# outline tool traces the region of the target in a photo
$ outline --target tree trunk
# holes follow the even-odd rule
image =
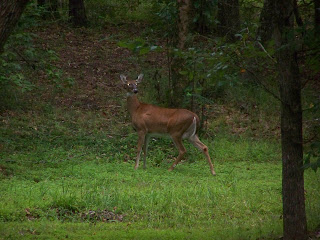
[[[184,78],[186,77],[179,74],[184,64],[183,59],[179,56],[173,53],[173,57],[171,65],[171,88],[172,90],[170,96],[170,107],[176,107],[181,106],[183,98],[184,90],[186,86],[187,82]],[[176,42],[175,40],[175,47],[181,50],[185,50],[187,39],[189,33],[190,17],[190,13],[192,5],[192,0],[177,0],[178,20],[177,25],[178,23],[178,37]]]
[[[278,0],[276,3],[276,30],[275,32],[277,52],[277,58],[279,74],[279,79],[281,103],[281,133],[282,155],[282,184],[283,206],[283,224],[284,240],[303,240],[307,239],[307,235],[304,192],[303,159],[302,116],[301,97],[301,84],[295,50],[294,47],[295,35],[293,34],[294,26],[294,17],[293,0]]]
[[[207,32],[208,28],[208,27],[205,20],[206,18],[204,12],[206,7],[205,0],[197,0],[201,2],[200,3],[198,8],[193,7],[193,12],[197,12],[198,16],[198,18],[195,23],[194,21],[195,26],[195,30],[200,33],[203,34]]]
[[[180,0],[176,1],[178,2],[178,48],[182,49],[186,46],[185,45],[189,31],[190,16],[189,18],[189,16],[191,8],[191,0]]]
[[[0,55],[3,51],[3,48],[6,41],[13,30],[29,0],[1,0],[0,3]]]
[[[191,1],[192,3],[191,15],[191,19],[193,19],[192,24],[192,28],[197,32],[201,34],[205,34],[209,33],[212,28],[213,23],[212,22],[212,18],[215,13],[216,5],[213,0],[197,0],[195,1]]]
[[[240,21],[239,4],[239,0],[219,0],[218,3],[218,23],[219,21],[218,28],[218,34],[221,36],[226,36],[229,41],[233,41],[236,40],[235,34],[240,31]]]
[[[84,4],[84,0],[69,0],[69,15],[70,19],[74,26],[80,26],[78,27],[85,26],[87,23],[87,18]]]
[[[275,23],[274,24],[275,18],[275,0],[265,0],[264,3],[263,8],[260,14],[260,18],[259,22],[260,24],[257,30],[257,40],[262,42],[262,44],[270,40],[272,37],[273,32]]]
[[[260,14],[259,25],[256,36],[257,40],[261,42],[262,44],[272,39],[273,32],[275,27],[275,21],[276,17],[275,12],[276,14],[275,8],[276,0],[265,0],[264,3],[263,8]],[[293,5],[294,9],[293,9],[296,20],[298,26],[303,26],[303,21],[300,15],[299,8],[298,10],[297,0],[293,0]]]

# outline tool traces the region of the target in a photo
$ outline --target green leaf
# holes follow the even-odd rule
[[[187,75],[188,73],[188,71],[183,70],[179,72],[181,75]]]
[[[143,48],[140,48],[139,54],[142,55],[146,54],[150,52],[150,48],[146,47],[141,47]]]
[[[127,48],[128,47],[128,43],[123,41],[120,41],[116,44],[120,47]]]

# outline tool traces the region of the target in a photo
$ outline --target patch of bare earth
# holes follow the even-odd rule
[[[61,220],[74,219],[79,221],[100,222],[122,222],[126,214],[122,214],[116,213],[114,211],[110,211],[106,209],[98,210],[89,210],[83,211],[73,210],[61,208],[54,208],[54,210],[58,219]],[[30,221],[32,221],[40,218],[40,216],[38,212],[37,214],[37,209],[32,209],[26,208],[25,210],[25,214],[26,218]]]
[[[54,25],[46,28],[37,29],[36,34],[39,36],[38,43],[43,49],[52,49],[57,53],[59,60],[54,64],[63,71],[65,75],[74,79],[74,85],[65,93],[54,96],[54,102],[56,104],[68,107],[79,107],[83,109],[88,109],[97,110],[101,109],[114,108],[108,110],[116,111],[119,106],[117,97],[123,94],[119,86],[119,75],[123,73],[134,72],[140,73],[141,67],[132,59],[132,55],[130,51],[117,45],[119,36],[124,33],[134,38],[139,35],[139,30],[143,30],[143,26],[136,27],[130,26],[123,26],[120,28],[110,27],[103,30],[95,30],[83,28],[67,28],[58,25]],[[148,62],[154,64],[158,62],[154,59]],[[46,81],[44,76],[43,81]]]

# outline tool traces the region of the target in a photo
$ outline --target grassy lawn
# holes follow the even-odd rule
[[[146,171],[141,167],[136,172],[133,168],[135,151],[136,135],[130,132],[126,137],[115,136],[109,137],[101,131],[84,132],[80,129],[64,128],[68,123],[61,124],[52,128],[50,118],[39,128],[30,127],[23,117],[1,127],[1,142],[5,150],[1,152],[0,217],[0,239],[193,239],[273,239],[282,235],[281,170],[280,149],[279,144],[270,140],[253,140],[247,137],[226,137],[222,135],[216,136],[213,140],[202,138],[209,147],[214,161],[217,176],[212,176],[206,161],[200,152],[188,145],[188,158],[172,172],[167,171],[170,165],[169,161],[177,152],[168,140],[151,141]],[[319,204],[320,174],[307,169],[305,173],[306,197],[306,205],[309,230],[315,229],[319,223],[320,209]]]

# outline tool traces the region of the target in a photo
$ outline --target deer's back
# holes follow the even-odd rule
[[[148,133],[152,133],[169,134],[174,130],[176,132],[182,132],[186,131],[193,122],[194,116],[199,124],[199,119],[196,114],[186,109],[178,109],[164,108],[148,104],[141,103],[135,114],[132,117],[132,121],[135,128],[139,129],[144,128]]]

